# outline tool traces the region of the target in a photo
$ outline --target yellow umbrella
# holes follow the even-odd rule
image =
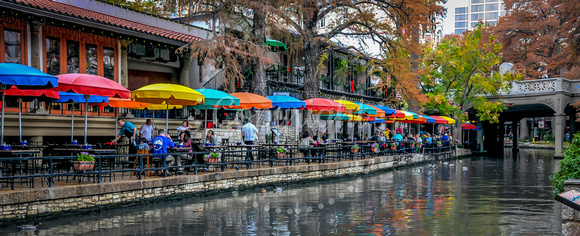
[[[456,122],[455,120],[449,117],[445,116],[438,116],[448,121],[448,124],[455,124]]]
[[[346,108],[346,110],[358,111],[360,107],[356,104],[352,102],[345,100],[333,100],[345,106]]]
[[[349,121],[363,121],[364,119],[363,117],[355,115],[345,114],[349,117]]]
[[[136,90],[132,91],[131,96],[135,100],[140,102],[144,102],[156,104],[164,104],[166,107],[166,131],[168,128],[168,111],[170,105],[194,105],[203,104],[205,99],[203,95],[195,90],[185,86],[174,84],[160,83],[158,84],[153,84],[145,86]]]

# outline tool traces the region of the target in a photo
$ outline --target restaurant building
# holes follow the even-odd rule
[[[212,33],[207,30],[156,16],[123,8],[97,0],[1,0],[0,6],[0,62],[25,64],[52,75],[71,73],[82,73],[98,75],[116,81],[130,90],[154,83],[174,83],[196,88],[210,72],[199,66],[197,60],[193,59],[186,53],[177,53],[178,49],[192,42],[206,38]],[[23,104],[23,136],[37,139],[44,137],[70,136],[70,132],[62,132],[70,128],[70,115],[73,108],[71,104],[31,102]],[[89,106],[89,136],[114,136],[113,115],[114,109],[101,110],[94,106]],[[5,133],[10,141],[18,136],[17,103],[7,101],[6,128]],[[75,104],[76,115],[85,115],[83,105]],[[78,136],[83,135],[80,123]]]

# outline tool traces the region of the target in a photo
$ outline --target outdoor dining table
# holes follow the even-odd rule
[[[40,154],[40,150],[36,150],[32,149],[33,150],[0,150],[0,157],[8,158],[11,157],[21,157],[24,155]],[[3,162],[0,162],[0,177],[2,177]],[[14,172],[16,168],[16,161],[12,162],[12,168]],[[28,162],[25,163],[26,167],[25,167],[27,170]],[[0,184],[0,189],[2,186],[0,182]],[[19,171],[22,173],[22,170]]]

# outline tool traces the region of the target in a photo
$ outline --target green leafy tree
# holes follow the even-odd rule
[[[444,38],[436,48],[429,48],[424,59],[423,66],[430,71],[422,77],[423,90],[429,98],[425,106],[428,110],[445,115],[450,115],[460,120],[466,118],[465,114],[472,107],[481,121],[499,122],[499,113],[505,108],[502,102],[492,102],[487,100],[485,95],[497,95],[503,90],[509,89],[511,82],[521,79],[521,76],[508,73],[502,75],[497,72],[498,65],[502,60],[500,54],[501,44],[497,42],[496,37],[488,34],[486,25],[479,23],[474,30],[460,36]],[[460,138],[461,131],[453,135]],[[461,122],[457,122],[459,131]]]
[[[559,163],[559,170],[551,177],[551,181],[554,188],[553,192],[554,196],[564,191],[564,182],[569,179],[580,179],[580,133],[576,133],[573,138],[571,144],[566,148],[564,150],[563,154],[564,158]]]

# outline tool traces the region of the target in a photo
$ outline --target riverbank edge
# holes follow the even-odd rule
[[[221,172],[210,174],[176,176],[170,178],[120,181],[105,183],[36,189],[14,192],[0,193],[0,225],[6,226],[12,222],[20,222],[71,215],[89,212],[96,212],[116,208],[158,201],[174,200],[194,196],[207,196],[223,192],[283,184],[317,181],[372,173],[410,166],[440,160],[448,160],[471,155],[471,151],[464,149],[459,149],[448,152],[429,154],[409,154],[390,156],[383,156],[359,160],[316,164]]]

